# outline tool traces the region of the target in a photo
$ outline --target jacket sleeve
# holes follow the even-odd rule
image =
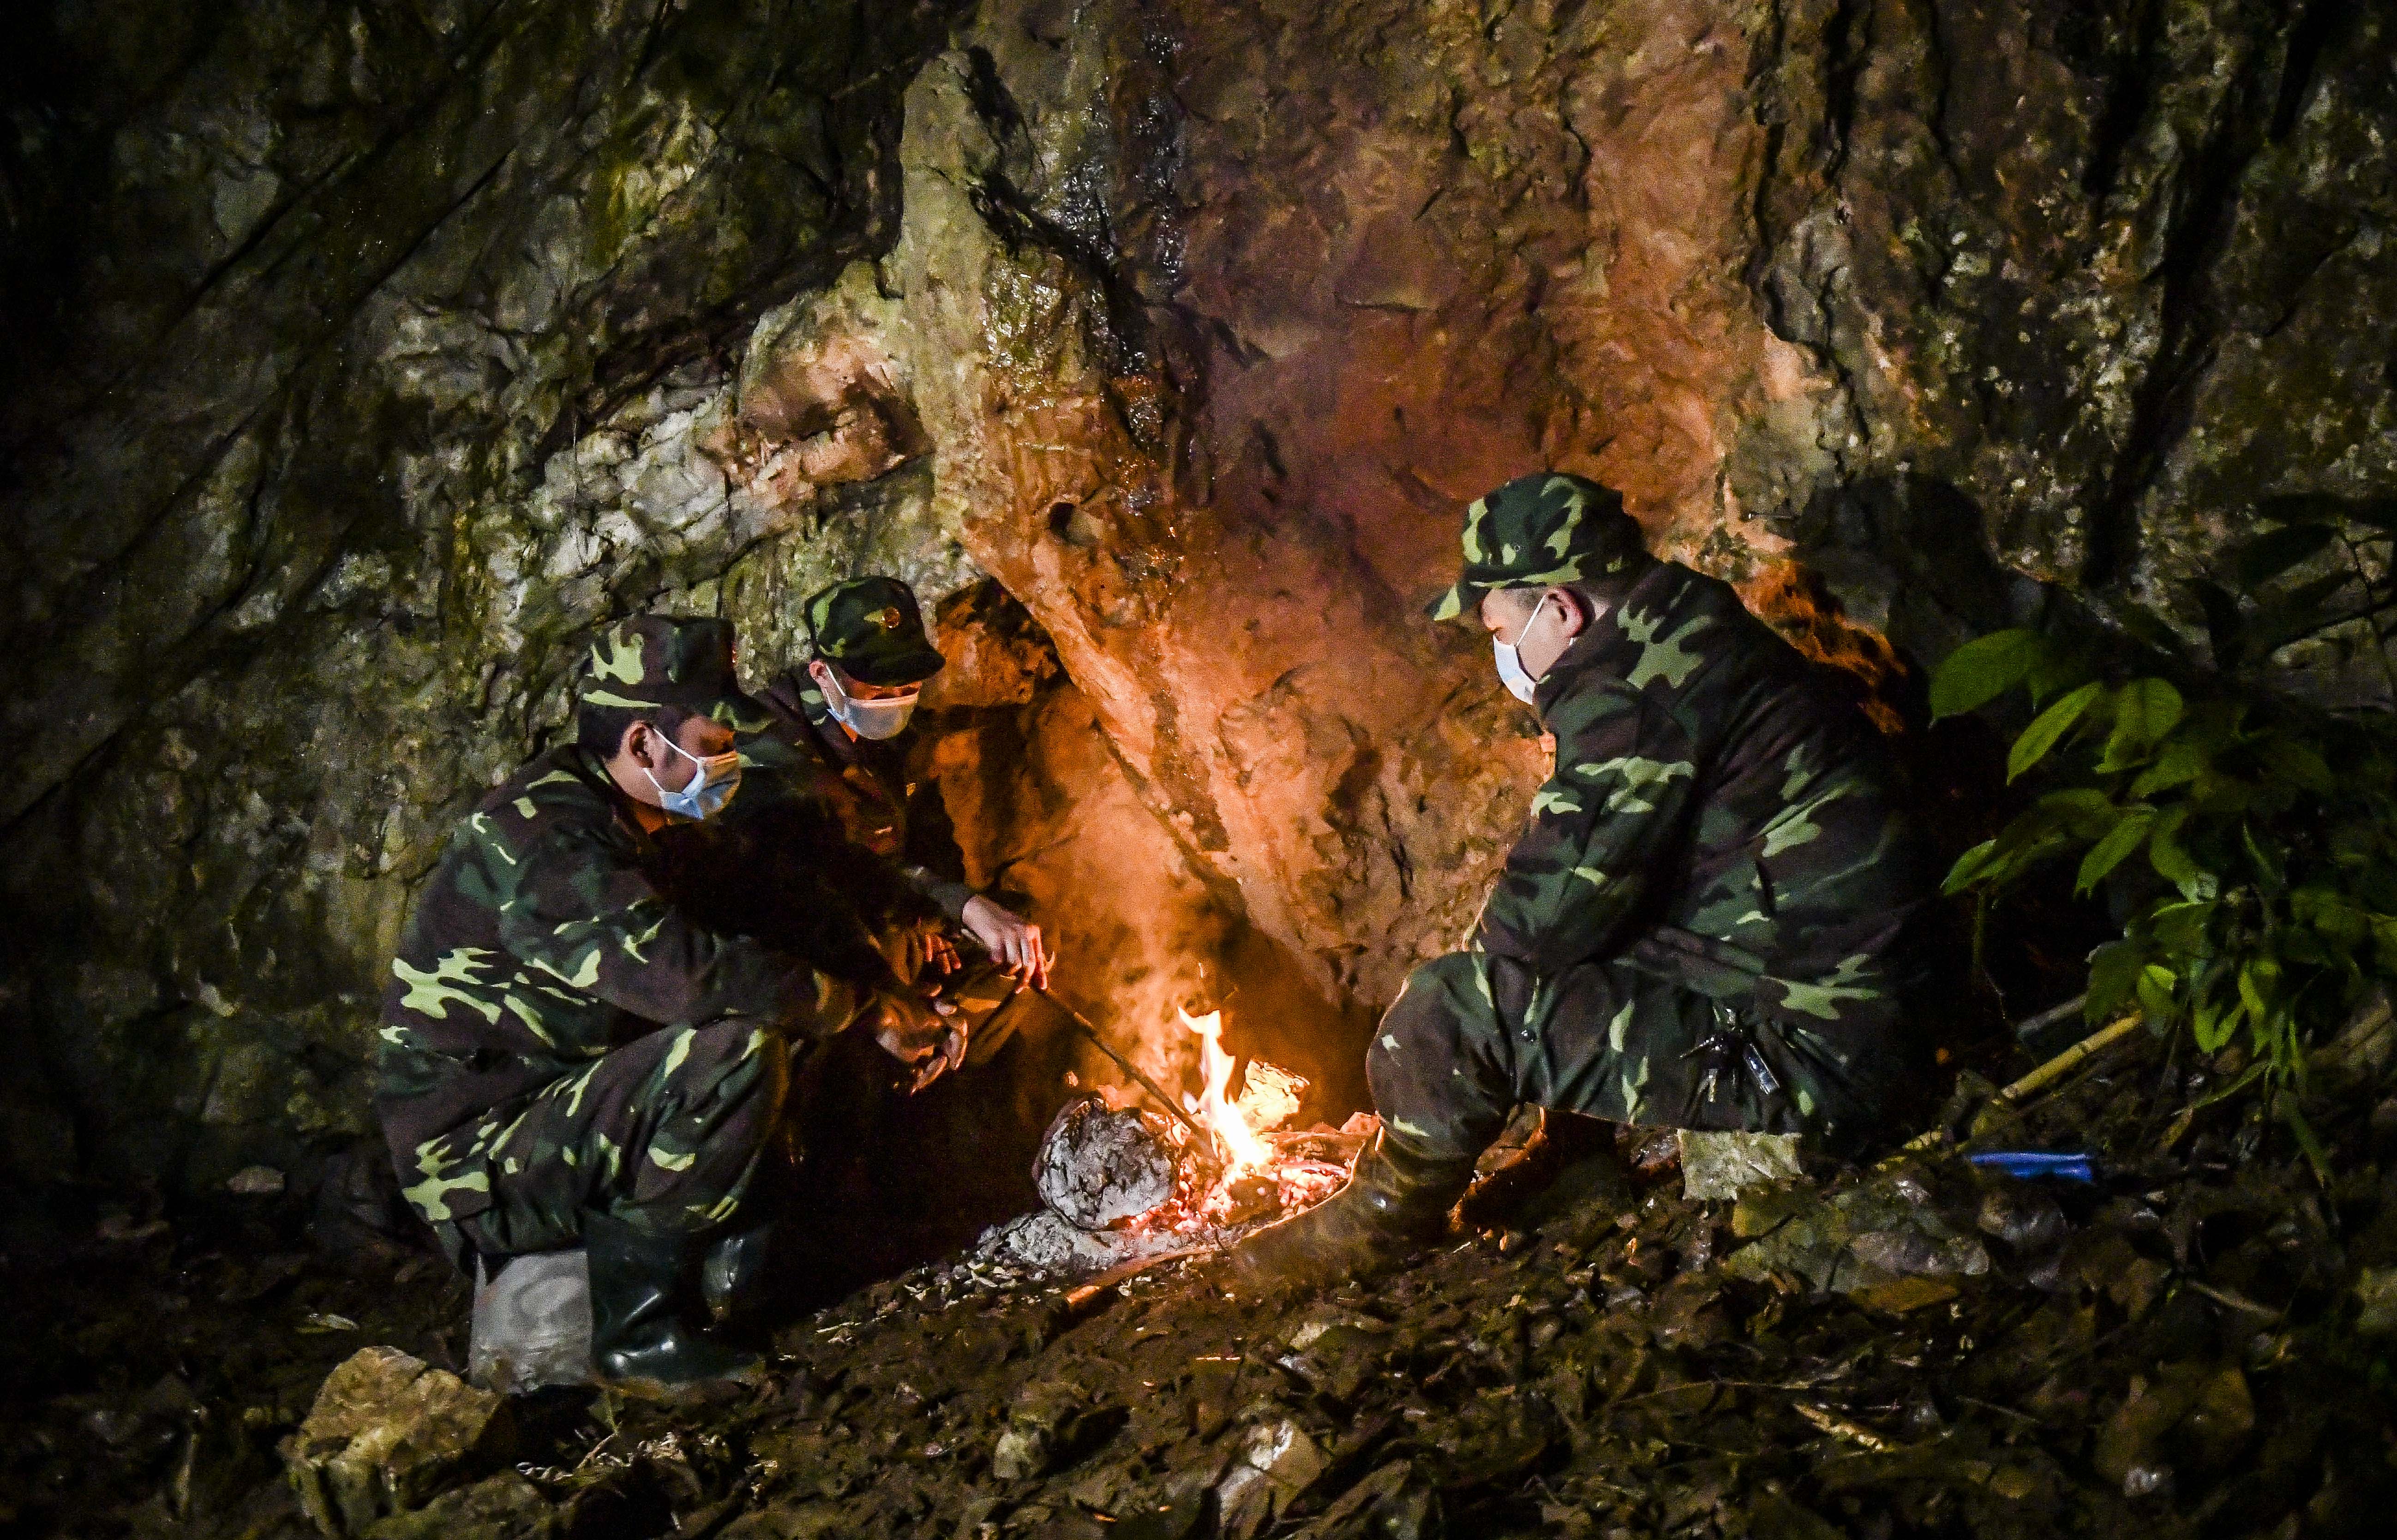
[[[1551,726],[1560,740],[1555,771],[1535,795],[1529,828],[1514,846],[1481,913],[1475,949],[1518,962],[1543,978],[1578,962],[1613,956],[1627,944],[1627,928],[1658,883],[1658,866],[1681,846],[1695,771],[1694,748],[1680,724],[1646,696],[1617,688],[1559,703]]]
[[[552,825],[516,857],[524,867],[501,914],[501,936],[511,952],[529,966],[641,1018],[659,1023],[694,1023],[730,1016],[767,1018],[803,1037],[826,1036],[844,1028],[859,1003],[854,989],[753,939],[718,934],[694,923],[662,897],[637,865],[630,843],[610,831],[577,819]]]
[[[900,869],[907,881],[925,900],[936,908],[951,925],[962,925],[966,907],[978,894],[967,883],[946,880],[926,867],[907,866]]]

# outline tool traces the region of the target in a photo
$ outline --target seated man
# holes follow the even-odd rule
[[[1524,1102],[1653,1127],[1805,1133],[1837,1146],[1865,1138],[1907,1066],[1904,1008],[1920,983],[1912,923],[1934,888],[1877,733],[1833,683],[1746,610],[1726,584],[1648,555],[1616,493],[1577,476],[1538,474],[1510,482],[1467,510],[1462,578],[1434,607],[1440,620],[1478,609],[1506,687],[1536,710],[1557,744],[1554,766],[1482,911],[1470,949],[1439,958],[1413,971],[1368,1046],[1367,1073],[1383,1127],[1343,1192],[1310,1213],[1259,1233],[1238,1255],[1252,1282],[1326,1280],[1383,1263],[1439,1231],[1483,1151]]]
[[[819,1039],[867,1019],[886,1051],[931,1075],[961,1055],[964,1042],[937,1009],[902,990],[870,995],[756,941],[714,933],[666,903],[652,885],[653,835],[671,821],[707,818],[738,786],[733,725],[763,720],[736,686],[729,625],[641,616],[609,628],[593,648],[579,685],[578,740],[543,753],[487,796],[459,828],[416,904],[383,1004],[375,1104],[408,1199],[460,1265],[583,1244],[588,1253],[596,1365],[602,1377],[671,1385],[736,1376],[756,1365],[707,1324],[701,1281],[710,1243],[726,1235],[778,1113],[787,1070],[784,1039]]]

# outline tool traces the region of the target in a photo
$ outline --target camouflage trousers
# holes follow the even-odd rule
[[[432,1141],[449,1161],[474,1163],[488,1179],[487,1195],[447,1191],[440,1215],[426,1215],[452,1259],[560,1249],[580,1242],[583,1214],[596,1209],[651,1231],[698,1231],[722,1225],[737,1212],[780,1116],[788,1079],[788,1054],[779,1034],[753,1020],[728,1020],[702,1026],[661,1028],[488,1115],[474,1126]]]
[[[1434,1162],[1472,1158],[1494,1140],[1518,1105],[1531,1104],[1635,1125],[1807,1134],[1836,1147],[1861,1135],[1878,1118],[1890,1056],[1877,1024],[1846,1020],[1814,1029],[1724,1003],[1681,980],[1620,961],[1578,965],[1535,984],[1517,964],[1476,953],[1454,953],[1416,967],[1378,1027],[1367,1053],[1368,1082],[1388,1137],[1412,1153]]]

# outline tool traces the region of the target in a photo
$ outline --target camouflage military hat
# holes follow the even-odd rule
[[[944,658],[929,641],[915,595],[904,581],[886,576],[870,576],[833,584],[806,601],[805,616],[817,653],[852,679],[878,686],[907,684],[927,679],[945,666]]]
[[[644,614],[605,627],[591,644],[576,688],[580,704],[642,710],[671,707],[711,718],[741,731],[757,731],[771,724],[771,715],[741,690],[734,664],[734,633],[730,622],[715,618],[687,619]]]
[[[1621,494],[1581,476],[1542,471],[1508,482],[1468,507],[1462,539],[1464,564],[1459,581],[1426,608],[1435,620],[1449,620],[1472,612],[1489,591],[1521,586],[1550,586],[1595,578],[1622,570],[1644,552],[1638,524],[1623,511]]]

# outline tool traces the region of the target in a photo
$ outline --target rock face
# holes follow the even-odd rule
[[[924,522],[926,483],[905,426],[844,418],[847,375],[875,363],[810,349],[808,328],[851,299],[831,284],[850,257],[888,240],[898,91],[948,18],[940,7],[598,0],[311,7],[264,1],[209,8],[33,6],[11,12],[6,301],[14,387],[0,410],[10,539],[0,559],[12,670],[4,722],[26,760],[7,789],[8,1037],[53,1085],[11,1077],[10,1100],[71,1106],[87,1165],[221,1180],[248,1151],[282,1160],[361,1129],[374,1000],[408,898],[464,802],[558,728],[577,636],[601,617],[645,607],[715,609],[737,557],[731,605],[898,547],[903,570],[944,592],[973,574]],[[750,463],[738,400],[750,399],[787,452]],[[743,381],[740,343],[764,316],[769,366]]]
[[[51,1085],[11,1084],[11,1129],[75,1127],[86,1164],[212,1179],[359,1130],[373,992],[408,900],[460,805],[558,727],[574,635],[642,606],[730,615],[759,670],[795,655],[794,598],[847,571],[895,568],[936,597],[994,578],[1053,646],[1063,678],[957,709],[932,761],[977,821],[967,841],[1067,923],[1159,1068],[1184,1055],[1166,1002],[1225,991],[1232,1040],[1351,1096],[1360,1029],[1416,961],[1455,944],[1540,773],[1533,724],[1499,692],[1480,637],[1419,617],[1451,564],[1458,506],[1512,473],[1553,464],[1619,485],[1659,547],[1779,595],[1793,558],[1919,661],[2063,591],[2168,602],[2264,493],[2397,491],[2397,93],[2390,5],[1626,0],[1462,4],[991,0],[977,8],[623,0],[306,9],[250,0],[138,28],[67,4],[29,8],[7,159],[6,314],[24,363],[1,413],[10,604],[7,1030]]]

